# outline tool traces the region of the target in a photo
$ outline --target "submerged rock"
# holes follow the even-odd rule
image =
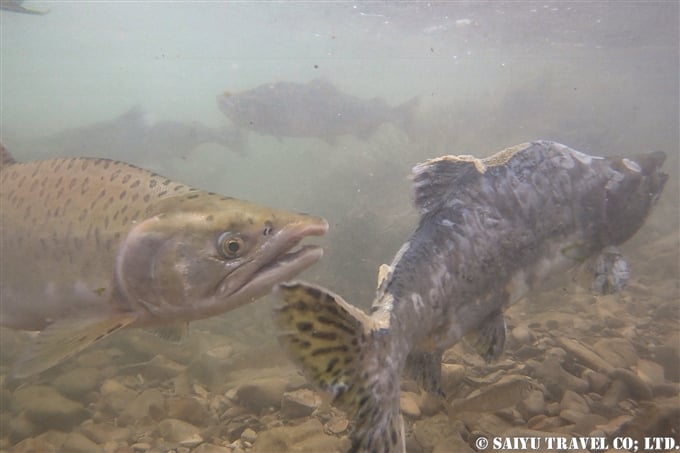
[[[243,406],[257,413],[273,407],[279,409],[281,405],[282,397],[287,387],[288,380],[283,378],[274,377],[268,378],[256,379],[249,383],[240,385],[236,391],[236,400]]]
[[[300,425],[296,426],[278,427],[259,433],[251,451],[255,453],[288,452],[341,452],[347,451],[350,445],[349,439],[330,436],[323,433],[322,426],[320,422],[314,418]]]
[[[158,431],[165,441],[184,447],[195,447],[202,443],[203,441],[199,428],[181,420],[175,419],[165,419],[158,424]]]
[[[321,404],[321,399],[314,391],[307,389],[302,389],[289,392],[284,392],[281,402],[281,414],[283,417],[288,419],[304,417],[311,415]]]
[[[87,418],[90,413],[79,403],[66,398],[50,387],[41,385],[30,385],[16,390],[12,396],[12,407],[15,413],[24,413],[27,419],[45,429],[54,429],[68,431],[79,424]]]

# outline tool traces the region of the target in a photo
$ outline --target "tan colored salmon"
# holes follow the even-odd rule
[[[210,317],[249,303],[269,292],[274,284],[291,278],[317,261],[323,254],[319,247],[307,246],[291,251],[305,236],[325,234],[329,224],[322,218],[274,209],[200,190],[125,163],[106,159],[82,158],[60,158],[22,163],[15,162],[3,146],[0,157],[0,246],[0,325],[11,328],[42,331],[30,350],[16,365],[13,376],[22,377],[43,371],[106,336],[124,327],[183,325],[190,321]]]

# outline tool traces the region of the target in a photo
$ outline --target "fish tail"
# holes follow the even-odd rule
[[[3,145],[0,142],[0,168],[14,164],[16,161]]]
[[[350,452],[378,452],[383,453],[404,451],[403,423],[399,410],[399,373],[401,366],[390,359],[387,331],[375,328],[373,320],[361,310],[349,304],[340,297],[322,288],[299,282],[278,285],[273,292],[285,304],[275,311],[275,320],[280,330],[279,340],[290,352],[293,358],[302,368],[306,376],[323,390],[332,392],[333,401],[345,410],[355,426],[350,436],[352,444]]]

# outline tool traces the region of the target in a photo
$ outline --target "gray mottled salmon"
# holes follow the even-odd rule
[[[504,308],[537,287],[548,276],[576,266],[605,252],[607,256],[596,267],[601,274],[607,264],[610,277],[599,281],[622,285],[621,257],[610,249],[627,240],[639,229],[661,193],[667,177],[660,169],[666,157],[661,151],[624,158],[606,158],[587,155],[554,142],[538,141],[511,147],[482,160],[469,156],[445,156],[425,162],[414,167],[415,202],[421,213],[420,224],[396,256],[379,286],[370,316],[325,289],[301,283],[281,284],[274,290],[285,303],[276,313],[276,320],[282,332],[280,338],[311,379],[333,394],[356,424],[351,436],[353,452],[391,452],[404,450],[403,429],[399,411],[400,375],[405,371],[418,378],[428,391],[439,388],[441,353],[465,336],[487,360],[501,353],[505,339]]]
[[[289,279],[317,261],[323,255],[320,247],[306,246],[292,250],[305,236],[325,234],[329,225],[321,218],[278,210],[199,190],[125,163],[106,159],[64,158],[18,163],[2,148],[0,172],[1,239],[0,270],[0,324],[10,328],[41,331],[31,349],[16,366],[13,375],[23,377],[44,370],[121,328],[172,325],[185,326],[187,322],[216,315],[248,303],[268,293],[274,284]]]
[[[262,85],[240,93],[225,93],[217,97],[217,103],[220,110],[237,126],[247,128],[259,133],[281,137],[317,137],[333,145],[339,136],[350,134],[366,139],[381,125],[390,122],[406,132],[418,105],[418,98],[414,98],[397,107],[391,107],[382,99],[365,100],[342,92],[326,79],[315,79],[305,84],[290,82],[281,82]]]

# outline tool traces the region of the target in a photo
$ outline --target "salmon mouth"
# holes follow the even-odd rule
[[[324,250],[319,246],[311,245],[296,246],[307,236],[320,236],[328,232],[328,224],[324,219],[311,217],[310,222],[298,223],[286,226],[272,238],[270,243],[263,246],[261,253],[250,262],[244,265],[243,274],[245,278],[240,285],[234,285],[233,276],[227,276],[220,286],[219,291],[226,297],[230,299],[237,299],[246,303],[262,296],[270,292],[274,285],[291,279],[321,259]]]

